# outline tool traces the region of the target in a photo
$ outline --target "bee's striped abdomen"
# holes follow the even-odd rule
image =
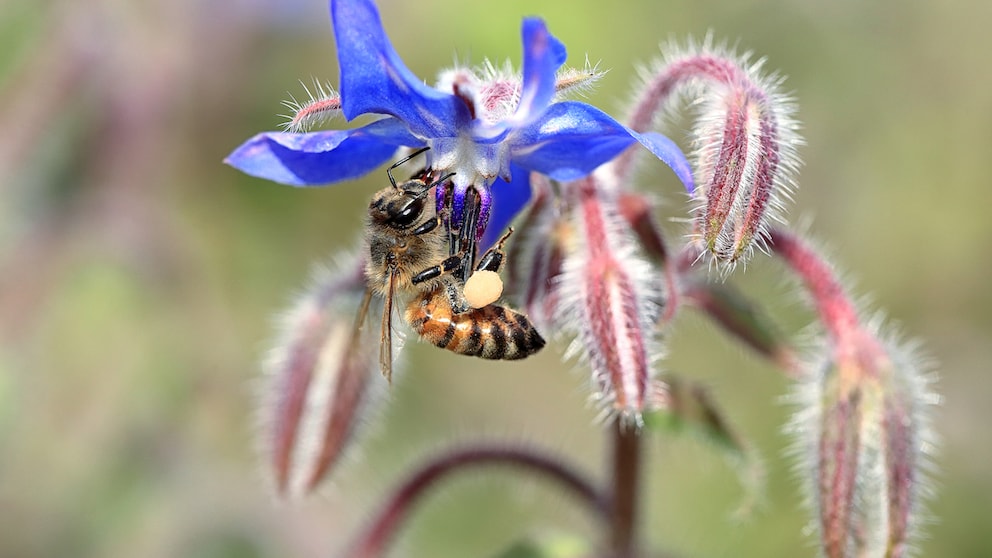
[[[525,316],[511,309],[495,305],[490,305],[460,314],[454,314],[447,296],[437,290],[415,298],[407,308],[406,320],[421,337],[439,347],[461,354],[495,360],[512,360],[521,359],[535,353],[545,345],[545,341]]]

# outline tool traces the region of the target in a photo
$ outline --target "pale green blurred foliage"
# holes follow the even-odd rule
[[[252,179],[220,164],[227,152],[256,131],[278,127],[282,101],[313,76],[336,83],[336,60],[324,2],[257,0],[35,2],[7,0],[0,16],[0,556],[200,557],[329,556],[371,511],[404,468],[443,444],[485,435],[543,443],[599,470],[601,441],[585,403],[585,376],[557,363],[559,346],[523,364],[473,361],[411,343],[408,366],[368,443],[322,495],[298,507],[272,502],[254,456],[251,389],[274,315],[304,283],[311,263],[354,245],[368,196],[383,183],[384,175],[329,189],[297,190]],[[410,68],[427,79],[454,60],[519,58],[519,18],[538,12],[569,48],[573,65],[585,57],[611,70],[590,100],[620,117],[637,64],[653,58],[661,41],[708,31],[768,58],[798,98],[807,144],[792,216],[813,215],[812,232],[833,248],[839,266],[939,359],[945,403],[935,425],[944,438],[939,499],[930,507],[940,520],[923,546],[923,556],[992,556],[987,528],[992,498],[992,448],[986,427],[992,420],[992,338],[990,150],[992,146],[992,74],[986,69],[992,5],[987,1],[931,2],[635,2],[487,3],[381,0],[386,28]],[[653,543],[692,556],[812,556],[780,426],[787,421],[786,379],[695,318],[687,318],[675,330],[668,367],[707,383],[735,425],[765,457],[769,478],[768,505],[740,526],[729,517],[743,495],[721,457],[690,440],[659,440],[652,444],[644,532]],[[493,554],[526,529],[589,532],[587,521],[554,492],[497,474],[461,479],[425,505],[400,543],[411,556],[481,556]],[[742,282],[788,328],[801,328],[811,317],[781,285],[778,264],[756,257]],[[664,195],[667,216],[682,215],[684,199],[662,165],[645,166],[642,182]]]

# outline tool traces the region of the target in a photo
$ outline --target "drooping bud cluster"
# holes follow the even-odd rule
[[[746,262],[755,246],[763,247],[770,221],[781,221],[784,202],[789,198],[799,164],[796,148],[802,143],[794,115],[796,110],[790,98],[780,92],[781,77],[762,75],[763,60],[751,64],[748,55],[739,56],[715,46],[708,39],[701,45],[691,44],[683,49],[673,45],[661,63],[644,74],[645,85],[635,100],[628,124],[634,130],[648,130],[665,110],[680,106],[680,98],[698,112],[692,132],[695,161],[696,190],[690,194],[695,203],[693,234],[715,261],[727,269],[740,262]],[[619,175],[625,176],[632,155],[627,153],[618,161]]]
[[[371,302],[364,298],[365,286],[364,267],[359,258],[347,262],[333,271],[322,270],[316,273],[311,286],[281,320],[281,330],[264,365],[265,377],[260,392],[261,447],[266,456],[263,462],[267,475],[273,478],[276,491],[283,496],[301,495],[313,491],[339,461],[371,407],[370,402],[382,389],[369,379],[377,377],[377,337],[366,330],[360,330],[356,318],[363,306]]]
[[[721,316],[745,342],[760,344],[785,364],[790,356],[774,341],[760,338],[764,324],[740,322],[752,316],[744,308],[729,316],[728,298],[690,296],[722,294],[697,288],[706,283],[685,280],[697,255],[709,253],[716,261],[732,265],[747,258],[756,242],[763,243],[766,227],[788,193],[798,163],[794,150],[800,143],[790,101],[777,91],[779,79],[760,76],[760,63],[749,65],[748,61],[707,44],[677,49],[647,77],[636,97],[627,125],[638,133],[649,133],[660,116],[683,98],[701,109],[693,129],[697,160],[693,172],[669,163],[685,185],[692,186],[694,173],[697,187],[689,192],[696,201],[692,236],[704,242],[677,251],[671,258],[652,214],[653,204],[646,196],[629,190],[634,153],[630,149],[586,179],[561,184],[559,198],[552,198],[551,189],[535,181],[534,206],[521,227],[525,246],[511,258],[512,284],[536,324],[577,334],[571,352],[582,355],[592,368],[598,396],[627,417],[645,410],[644,396],[651,373],[649,362],[660,353],[659,328],[671,323],[684,297]],[[696,254],[687,263],[681,254]]]
[[[929,422],[929,409],[940,401],[928,388],[932,380],[929,361],[914,348],[885,333],[882,319],[864,322],[830,268],[814,250],[787,232],[775,230],[771,233],[772,247],[800,277],[811,296],[828,336],[817,361],[800,380],[797,396],[801,410],[792,428],[798,438],[797,453],[800,457],[800,474],[808,480],[810,498],[817,520],[823,550],[826,557],[903,557],[911,555],[911,543],[920,536],[921,499],[927,494],[926,463],[935,446]]]

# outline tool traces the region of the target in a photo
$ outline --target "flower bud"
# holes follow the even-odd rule
[[[640,413],[645,410],[650,386],[652,361],[660,354],[656,339],[656,326],[662,297],[655,274],[636,251],[637,243],[620,214],[616,189],[604,187],[595,176],[563,186],[568,195],[575,238],[574,246],[566,255],[558,288],[562,301],[562,310],[555,320],[559,328],[575,332],[577,337],[569,349],[569,355],[578,355],[591,366],[596,397],[625,418],[640,422]]]
[[[812,495],[824,554],[828,557],[899,557],[908,555],[908,545],[920,535],[920,499],[927,492],[924,465],[933,443],[929,427],[929,408],[939,400],[927,389],[930,381],[924,371],[925,361],[912,350],[865,332],[853,345],[841,351],[835,349],[815,374],[811,374],[801,387],[802,397],[808,406],[803,420],[797,424],[811,479]]]
[[[781,220],[782,203],[788,199],[799,162],[795,150],[802,142],[794,115],[796,110],[790,99],[779,91],[781,78],[760,74],[762,62],[751,63],[746,55],[738,56],[716,47],[707,39],[702,46],[691,44],[686,48],[675,48],[648,76],[632,110],[628,125],[637,132],[649,129],[664,109],[676,106],[671,102],[678,92],[699,111],[692,131],[695,154],[694,168],[697,187],[690,193],[696,204],[694,211],[694,234],[717,262],[732,265],[748,259],[755,245],[762,246],[769,220]],[[627,153],[618,161],[619,175],[624,178],[629,172],[631,154]]]
[[[827,334],[821,364],[802,375],[798,391],[801,411],[793,428],[800,439],[797,450],[802,460],[802,474],[809,479],[811,500],[817,519],[824,554],[829,558],[850,557],[896,558],[909,555],[911,541],[920,537],[921,498],[928,493],[925,472],[927,455],[933,451],[934,441],[930,429],[929,409],[940,401],[930,390],[932,379],[929,362],[912,347],[882,333],[881,320],[866,324],[830,267],[814,249],[785,230],[774,229],[770,236],[772,248],[804,282]]]
[[[264,365],[265,379],[261,387],[259,415],[263,426],[261,442],[267,461],[266,469],[273,477],[276,491],[281,495],[296,495],[312,491],[338,461],[354,435],[360,418],[370,408],[371,386],[369,379],[377,377],[375,336],[366,329],[359,331],[355,315],[370,301],[364,298],[365,284],[362,261],[357,257],[334,272],[324,271],[316,273],[311,286],[282,319],[281,331]],[[365,307],[370,313],[376,309]]]

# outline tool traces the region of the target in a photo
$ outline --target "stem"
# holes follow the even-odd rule
[[[630,558],[635,550],[635,533],[637,524],[638,500],[640,474],[641,442],[638,429],[634,426],[626,423],[619,417],[614,420],[613,431],[613,491],[610,546],[613,558]]]
[[[746,74],[734,61],[706,53],[692,54],[669,62],[647,83],[627,120],[627,126],[640,133],[650,130],[656,119],[678,87],[685,83],[700,79],[719,84],[727,84],[750,83]],[[628,179],[638,149],[627,149],[615,161],[615,172],[620,181]]]
[[[860,331],[858,313],[853,303],[848,297],[840,281],[827,262],[817,253],[794,234],[784,229],[776,227],[771,230],[769,246],[775,254],[781,257],[803,281],[813,300],[818,314],[833,341],[838,345],[843,345],[850,340],[851,335]]]
[[[469,468],[498,465],[518,467],[553,481],[571,493],[603,522],[609,521],[610,513],[609,501],[583,476],[554,457],[537,453],[529,449],[482,445],[455,450],[437,457],[415,472],[398,488],[367,529],[343,556],[354,558],[370,558],[381,556],[402,522],[420,498],[441,479],[456,471],[465,471]]]
[[[701,280],[687,281],[682,293],[685,298],[727,332],[778,366],[785,375],[793,379],[801,378],[803,371],[801,361],[795,350],[753,302],[744,298],[742,294],[723,284],[716,284]]]

